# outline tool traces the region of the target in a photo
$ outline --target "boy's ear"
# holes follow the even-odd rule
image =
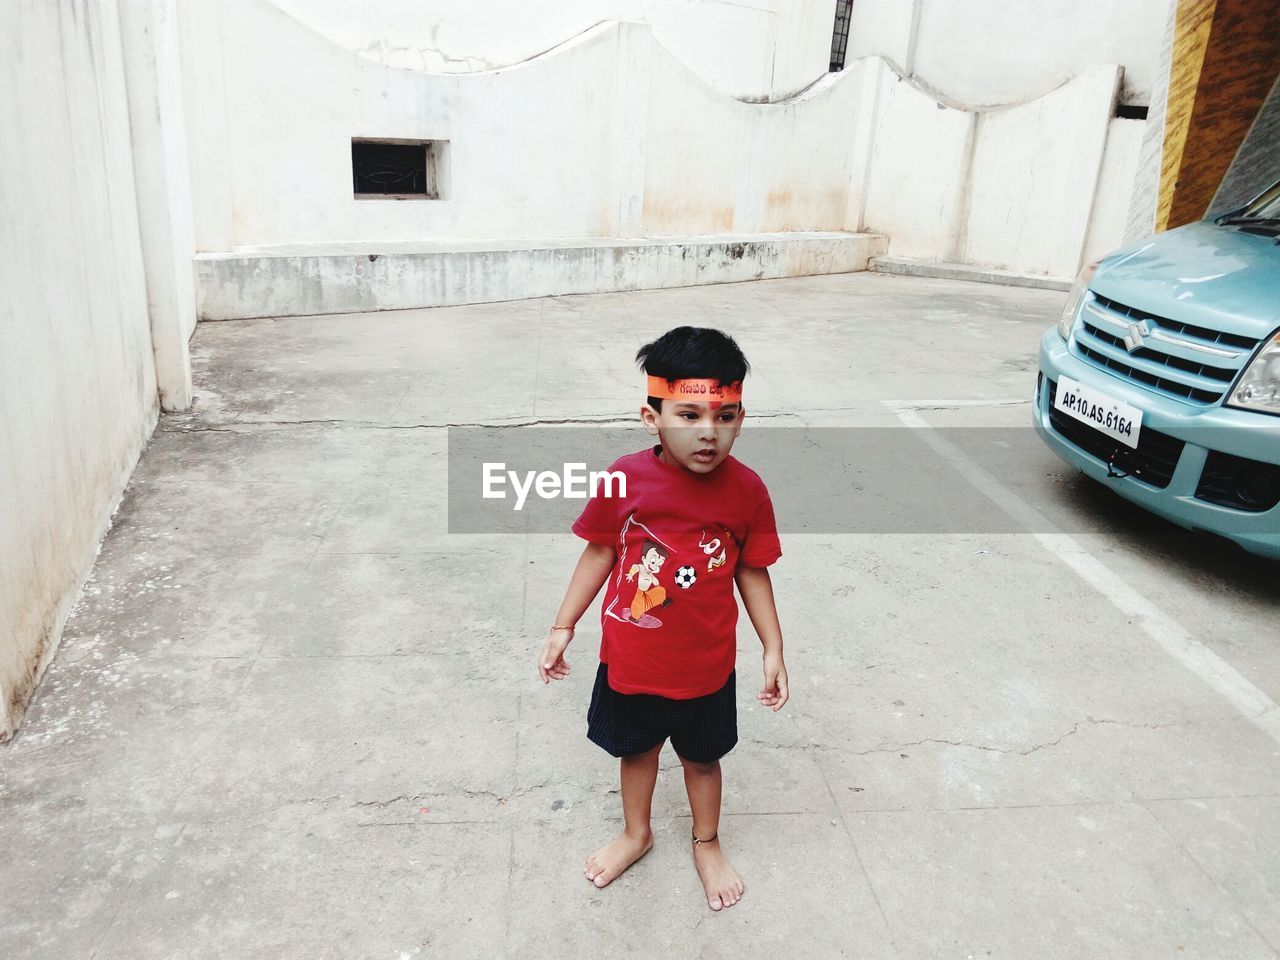
[[[745,407],[741,405],[739,405],[737,422],[735,430],[735,439],[739,438],[743,422],[746,414]]]
[[[657,420],[658,412],[653,407],[646,403],[640,407],[640,416],[643,424],[648,434],[652,436],[657,436],[659,432]]]

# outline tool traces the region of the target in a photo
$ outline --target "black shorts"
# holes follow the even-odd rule
[[[614,756],[619,757],[646,752],[669,738],[673,748],[680,757],[694,762],[709,763],[719,760],[733,748],[737,741],[735,671],[718,691],[699,697],[681,700],[649,694],[621,694],[608,687],[607,664],[600,663],[588,712],[588,738]]]

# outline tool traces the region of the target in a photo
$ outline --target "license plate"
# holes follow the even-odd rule
[[[1142,411],[1101,391],[1066,377],[1060,377],[1054,401],[1055,409],[1132,448],[1137,449],[1142,418]]]

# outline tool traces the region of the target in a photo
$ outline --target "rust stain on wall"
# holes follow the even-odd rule
[[[685,233],[690,234],[731,232],[734,224],[734,209],[732,205],[718,205],[694,198],[670,198],[656,197],[646,192],[643,211],[644,228],[646,233]]]
[[[48,655],[53,644],[55,623],[59,597],[46,585],[42,590],[29,579],[20,588],[20,594],[25,600],[24,608],[14,612],[15,640],[19,660],[5,690],[4,715],[0,717],[0,743],[8,741],[15,733],[36,689],[41,664]]]
[[[806,190],[802,191],[791,188],[772,189],[767,195],[763,222],[761,227],[764,232],[785,232],[831,230],[844,230],[848,198],[846,187]]]
[[[793,194],[791,189],[787,188],[770,190],[766,197],[766,208],[772,210],[790,206],[792,202]]]

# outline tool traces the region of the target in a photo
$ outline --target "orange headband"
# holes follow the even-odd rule
[[[740,380],[723,386],[717,379],[684,379],[668,380],[664,378],[650,375],[647,379],[647,396],[663,399],[702,402],[710,402],[713,408],[725,403],[742,402],[742,384]]]

